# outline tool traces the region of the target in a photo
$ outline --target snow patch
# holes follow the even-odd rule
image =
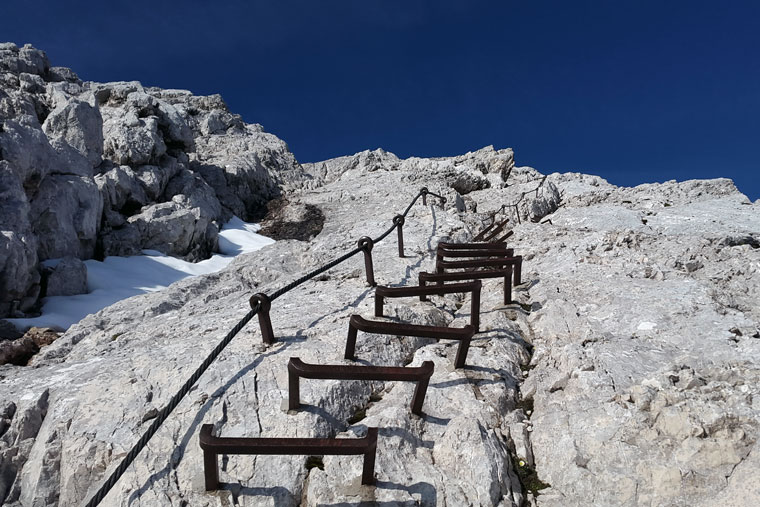
[[[246,223],[234,216],[219,232],[218,247],[220,253],[200,262],[192,263],[152,250],[143,250],[143,255],[127,257],[108,256],[102,261],[90,260],[84,261],[87,268],[87,281],[88,293],[74,296],[57,296],[44,298],[41,316],[33,318],[9,319],[18,329],[23,330],[33,326],[66,329],[90,314],[95,313],[123,299],[144,293],[158,291],[184,278],[217,272],[226,267],[239,254],[253,252],[273,243],[273,239],[257,234],[260,225]],[[44,262],[46,266],[54,267],[61,259],[53,259]]]

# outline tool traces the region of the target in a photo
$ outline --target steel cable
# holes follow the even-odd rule
[[[168,403],[158,414],[146,431],[123,459],[117,467],[85,505],[85,507],[95,507],[101,502],[152,437],[197,381],[238,333],[259,311],[261,305],[256,305],[237,323],[217,345]],[[358,247],[312,271],[276,291],[268,298],[272,301],[312,278],[334,267],[364,250],[364,247]],[[419,198],[425,193],[439,198],[445,202],[445,198],[426,190],[418,193],[403,213],[404,218]],[[388,236],[398,225],[394,222],[393,226],[386,231],[377,239],[373,240],[374,244]]]
[[[249,311],[228,333],[217,345],[168,403],[159,413],[151,425],[98,490],[87,503],[85,507],[93,507],[98,505],[112,488],[163,423],[201,376],[209,367],[224,349],[239,332],[253,317],[259,310],[258,306]]]

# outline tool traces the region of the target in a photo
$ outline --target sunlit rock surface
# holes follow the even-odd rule
[[[39,262],[71,256],[84,260],[112,255],[134,255],[146,248],[194,261],[205,259],[216,251],[219,228],[234,215],[250,222],[263,216],[267,201],[280,195],[282,190],[309,180],[283,141],[229,112],[220,96],[198,97],[187,91],[144,87],[138,82],[95,83],[81,81],[71,69],[51,67],[45,52],[31,47],[5,43],[0,46],[0,191],[3,203],[0,207],[0,288],[0,318],[33,316],[46,285]]]
[[[672,182],[620,189],[598,177],[574,173],[544,175],[531,168],[515,166],[512,150],[483,149],[459,157],[403,160],[379,150],[304,166],[304,176],[279,171],[287,201],[298,207],[282,215],[298,224],[298,209],[319,208],[324,221],[317,235],[307,241],[281,240],[253,254],[238,256],[224,271],[178,282],[165,290],[126,299],[82,320],[36,356],[29,367],[0,366],[0,500],[9,505],[80,505],[137,441],[155,416],[225,334],[246,314],[250,295],[275,290],[354,247],[360,236],[381,234],[423,186],[448,198],[443,206],[433,197],[412,207],[404,225],[405,258],[398,258],[395,232],[372,250],[378,284],[416,284],[418,272],[434,268],[433,249],[440,240],[466,241],[489,223],[492,211],[512,220],[511,246],[524,256],[523,284],[514,290],[515,303],[503,306],[501,281],[485,281],[481,305],[481,331],[474,341],[464,370],[452,369],[457,342],[359,334],[357,357],[370,365],[416,365],[428,359],[436,365],[420,418],[409,413],[412,384],[301,380],[302,410],[286,413],[288,358],[296,356],[307,362],[341,364],[350,314],[373,315],[373,289],[366,285],[362,256],[357,256],[275,300],[270,311],[277,343],[266,348],[254,318],[203,376],[107,496],[104,505],[413,505],[585,506],[590,505],[758,505],[758,438],[760,411],[760,220],[757,208],[727,180]],[[223,436],[302,437],[361,436],[369,425],[380,427],[375,487],[360,486],[361,457],[233,456],[219,458],[223,490],[205,492],[198,432],[206,422]],[[201,202],[207,193],[196,174],[218,195],[222,215],[244,209],[255,200],[219,198],[241,174],[258,175],[270,169],[264,159],[232,154],[186,163],[177,157],[179,181]],[[125,84],[96,96],[99,106],[124,108],[130,93],[138,93],[135,108],[149,108],[165,145],[188,146],[187,130],[158,127],[174,119],[184,92],[126,90],[137,85]],[[469,321],[469,300],[463,296],[445,296],[423,303],[413,298],[387,301],[385,314],[411,323],[462,326]],[[196,125],[187,115],[195,147],[215,145],[221,131],[243,138],[263,134],[226,113],[204,113]],[[136,115],[145,150],[121,153],[127,160],[163,151],[149,122]],[[162,171],[142,166],[145,195],[163,191]],[[46,66],[17,49],[12,68]],[[111,150],[116,154],[122,134],[115,130]],[[41,83],[28,78],[23,85],[32,89]],[[229,159],[234,170],[222,168],[221,159]],[[56,79],[75,80],[61,71]]]

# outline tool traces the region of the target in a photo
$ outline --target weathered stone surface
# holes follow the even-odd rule
[[[60,67],[54,66],[49,69],[48,74],[49,80],[53,82],[68,82],[72,83],[81,84],[82,82],[74,71],[68,68],[64,67]]]
[[[136,173],[128,166],[117,166],[95,177],[95,181],[104,199],[104,206],[111,210],[127,216],[132,216],[151,201],[146,194],[144,186]]]
[[[103,207],[102,197],[92,178],[67,175],[51,175],[44,179],[31,203],[30,215],[33,229],[39,240],[38,253],[40,260],[70,256],[75,256],[86,259],[92,257],[96,243],[98,226]]]
[[[0,315],[8,315],[19,308],[13,301],[19,301],[27,296],[39,280],[37,269],[37,245],[29,218],[29,206],[22,186],[6,160],[0,160]]]
[[[61,333],[53,329],[32,327],[21,338],[0,341],[0,365],[9,364],[19,365],[23,366],[44,346],[49,345],[59,337]]]
[[[275,501],[283,505],[353,502],[366,493],[351,485],[361,468],[356,458],[324,458],[325,471],[304,468],[304,457],[229,457],[221,480],[241,486],[211,496],[203,491],[197,433],[200,423],[213,422],[224,435],[273,436],[330,436],[346,430],[360,434],[367,423],[383,425],[377,470],[379,485],[371,494],[379,501],[421,501],[424,505],[473,503],[519,505],[524,497],[512,464],[508,431],[499,414],[516,407],[518,366],[529,359],[514,322],[500,308],[499,282],[488,282],[483,295],[483,331],[468,355],[472,370],[456,371],[451,368],[456,342],[361,335],[357,353],[361,359],[375,364],[400,365],[433,360],[437,366],[425,404],[425,418],[410,416],[408,409],[412,386],[404,383],[303,381],[302,394],[306,409],[290,415],[279,408],[288,388],[285,366],[290,355],[312,362],[340,362],[348,317],[353,313],[372,315],[371,289],[366,288],[361,257],[355,258],[277,300],[271,312],[278,344],[264,350],[256,325],[247,326],[150,444],[109,497],[108,503],[146,505],[181,496],[192,505],[234,501],[246,506]],[[13,376],[25,375],[27,392],[42,393],[56,371],[81,388],[68,391],[52,387],[55,400],[35,441],[57,452],[64,461],[31,451],[24,455],[28,462],[10,481],[19,498],[57,498],[60,505],[79,504],[129,446],[212,344],[244,313],[251,292],[271,291],[352,247],[360,235],[382,232],[413,195],[396,191],[403,182],[408,187],[430,186],[433,191],[443,191],[429,181],[397,172],[378,171],[371,175],[346,176],[318,192],[301,194],[301,203],[318,207],[325,215],[324,229],[310,242],[282,240],[250,256],[240,256],[222,273],[180,282],[165,292],[132,298],[86,319],[37,356],[34,369],[14,369]],[[431,246],[441,239],[467,239],[469,232],[456,214],[419,203],[411,211],[404,230],[407,258],[397,258],[394,236],[374,246],[375,275],[379,283],[410,283],[419,269],[432,269]],[[412,300],[388,302],[386,313],[409,322],[461,326],[469,321],[469,300],[454,296],[423,303]],[[14,382],[0,381],[0,391],[14,401]],[[104,386],[120,386],[121,395],[105,395]],[[348,424],[361,409],[367,419]],[[90,417],[70,416],[85,410]]]
[[[20,253],[35,250],[40,260],[69,254],[85,259],[95,256],[137,254],[144,248],[153,248],[191,260],[205,259],[215,250],[218,228],[235,214],[246,220],[262,217],[268,200],[279,195],[284,187],[297,185],[306,177],[285,143],[256,125],[246,125],[239,116],[230,113],[220,96],[196,97],[187,91],[143,87],[139,82],[83,83],[71,69],[50,66],[44,53],[29,46],[19,47],[9,42],[0,51],[0,157],[25,191],[27,216],[20,222],[5,220],[3,243],[10,253],[1,271],[15,282],[0,281],[15,287],[0,298],[0,317],[34,308],[39,291],[36,258],[32,261],[36,274],[30,278],[24,263],[17,262]],[[26,234],[24,223],[33,223],[32,235]],[[145,223],[154,217],[160,222],[152,225]]]
[[[490,182],[482,173],[479,173],[472,169],[458,170],[452,180],[451,186],[459,195],[464,195],[476,190],[480,190],[491,187]]]
[[[86,158],[93,168],[100,163],[103,152],[104,139],[103,134],[103,123],[99,110],[83,100],[72,99],[50,112],[42,126],[44,132],[50,138],[62,138],[69,145],[77,150],[80,154]]]
[[[6,119],[3,123],[3,128],[0,134],[0,150],[4,160],[8,162],[9,168],[14,171],[28,193],[33,193],[44,178],[56,164],[56,155],[40,126],[35,116],[25,115],[12,119]]]
[[[303,241],[308,241],[320,233],[324,225],[324,215],[318,206],[311,204],[306,204],[299,202],[291,202],[286,199],[282,198],[270,201],[267,214],[261,224],[260,234],[276,240],[289,239],[295,239]]]
[[[49,62],[45,53],[27,44],[19,49],[15,44],[9,43],[0,50],[0,69],[17,74],[22,73],[27,73],[39,75],[44,75],[50,67]]]
[[[359,236],[381,234],[420,186],[447,197],[444,207],[433,197],[412,207],[404,227],[405,258],[396,257],[395,233],[373,248],[375,276],[379,284],[414,284],[420,271],[434,269],[433,249],[439,240],[467,241],[495,216],[510,219],[515,232],[509,243],[524,257],[523,284],[512,291],[516,304],[502,305],[501,280],[485,281],[481,304],[481,330],[471,346],[466,370],[451,369],[456,343],[360,334],[357,355],[366,364],[408,365],[430,360],[436,365],[420,419],[408,413],[413,386],[404,383],[301,381],[302,411],[287,414],[280,407],[287,394],[286,363],[291,356],[318,363],[341,363],[349,315],[373,313],[372,289],[366,286],[361,254],[274,300],[271,313],[277,343],[264,348],[255,319],[243,329],[161,428],[106,499],[105,505],[310,505],[375,503],[389,505],[756,505],[760,407],[760,224],[756,207],[727,180],[672,182],[620,189],[593,175],[543,174],[529,167],[516,167],[512,150],[483,149],[457,157],[401,159],[380,149],[300,167],[282,141],[230,113],[219,96],[195,97],[187,91],[144,88],[138,83],[47,83],[45,94],[35,92],[40,80],[19,74],[17,48],[0,45],[0,58],[17,70],[2,76],[0,111],[11,133],[0,140],[12,156],[1,162],[17,210],[51,178],[87,180],[83,175],[41,170],[21,146],[39,146],[46,160],[77,160],[58,138],[49,142],[39,124],[81,87],[77,98],[101,110],[105,128],[120,128],[117,116],[155,134],[145,163],[104,161],[96,170],[105,201],[101,239],[107,252],[143,248],[146,238],[186,256],[211,243],[219,220],[233,213],[255,217],[268,199],[281,194],[294,205],[283,212],[283,223],[298,223],[311,205],[325,216],[320,232],[308,241],[283,240],[252,254],[239,257],[220,273],[181,281],[164,291],[130,298],[82,320],[32,360],[32,367],[0,366],[0,501],[10,505],[78,505],[95,490],[223,335],[247,313],[250,294],[269,293],[354,247]],[[360,436],[370,424],[381,427],[374,489],[359,486],[360,457],[325,457],[319,466],[307,470],[305,457],[231,456],[220,459],[223,492],[204,492],[198,430],[206,422],[224,436]],[[453,295],[423,303],[412,299],[387,301],[387,317],[420,324],[461,326],[469,321],[469,298]],[[462,195],[451,183],[475,175],[480,187]],[[25,252],[29,242],[13,243],[14,252]],[[192,134],[192,153],[180,116]]]
[[[185,254],[189,248],[195,232],[196,214],[191,210],[174,201],[152,205],[139,214],[129,218],[129,223],[134,225],[139,231],[142,245],[147,248],[156,249],[172,254],[179,255]],[[206,232],[204,227],[199,233]]]
[[[139,118],[134,112],[130,112],[125,116],[115,116],[105,121],[103,129],[104,143],[104,155],[117,164],[142,165],[156,160],[166,152],[166,146],[158,130],[158,121],[156,117]]]
[[[531,312],[526,330],[535,340],[534,368],[522,388],[523,396],[534,401],[531,440],[539,476],[553,487],[538,500],[543,505],[629,504],[706,505],[723,504],[728,493],[735,505],[753,505],[752,495],[739,500],[733,475],[758,440],[757,405],[751,400],[758,384],[760,352],[759,315],[751,301],[758,299],[758,251],[749,245],[726,247],[725,237],[755,236],[760,229],[753,206],[725,180],[644,185],[630,189],[591,184],[584,192],[573,178],[551,176],[559,188],[574,194],[571,202],[594,204],[564,207],[552,215],[552,225],[524,225],[515,248],[531,252],[529,268],[541,278],[528,292],[538,310]]]
[[[141,178],[127,167],[119,167],[98,178],[103,189],[107,189],[113,214],[106,216],[114,230],[104,233],[102,239],[104,255],[130,255],[144,248],[153,249],[169,254],[197,260],[207,257],[215,248],[222,210],[213,189],[199,176],[184,168],[167,183],[165,193],[166,197],[173,196],[169,201],[150,205]]]
[[[267,201],[280,195],[282,186],[292,185],[303,177],[300,166],[288,149],[286,144],[274,136],[263,131],[260,126],[248,125],[242,132],[234,128],[225,136],[209,136],[196,138],[197,155],[191,167],[200,174],[213,188],[228,214],[236,215],[246,220],[254,220],[263,216]]]
[[[401,383],[302,381],[303,410],[291,415],[281,411],[281,401],[287,394],[286,359],[296,355],[308,362],[339,363],[350,313],[372,314],[372,292],[364,286],[361,258],[354,259],[276,300],[271,312],[278,344],[251,353],[251,344],[261,340],[256,325],[245,329],[156,436],[109,498],[116,504],[151,504],[167,497],[198,503],[316,505],[367,502],[406,504],[562,505],[668,503],[678,505],[719,503],[724,495],[737,505],[753,505],[738,481],[749,481],[760,407],[751,400],[758,382],[757,269],[757,215],[746,199],[722,182],[687,183],[620,189],[597,181],[551,175],[544,184],[547,195],[562,194],[562,205],[538,224],[526,214],[515,228],[514,247],[525,256],[524,285],[513,292],[520,305],[502,306],[500,281],[484,283],[481,330],[468,356],[469,370],[451,370],[452,344],[359,334],[358,356],[372,364],[417,364],[431,359],[436,365],[421,419],[408,414],[412,386]],[[131,443],[213,344],[245,311],[245,299],[253,292],[269,292],[353,246],[358,236],[384,230],[407,201],[397,188],[427,187],[450,196],[446,181],[403,170],[360,171],[355,168],[313,191],[298,191],[289,198],[321,209],[326,219],[322,230],[311,242],[282,241],[239,259],[221,274],[181,282],[162,293],[131,298],[84,320],[35,359],[36,369],[14,372],[34,394],[50,389],[49,376],[76,375],[69,381],[83,385],[75,394],[54,390],[57,409],[50,411],[37,439],[67,457],[66,465],[32,452],[12,483],[21,495],[56,496],[63,505],[80,502]],[[223,435],[303,436],[360,435],[369,424],[381,427],[375,488],[358,486],[359,457],[324,457],[322,469],[304,467],[304,458],[231,456],[225,462],[221,480],[234,485],[214,496],[203,492],[197,430],[212,421]],[[513,185],[470,192],[467,196],[484,214],[418,204],[412,208],[404,228],[407,258],[397,258],[393,236],[372,250],[378,283],[414,283],[418,270],[433,268],[432,248],[440,239],[466,240],[493,210],[522,198],[537,201],[535,173],[515,167]],[[411,322],[460,326],[469,320],[467,298],[450,296],[432,302],[388,301],[386,314]],[[97,419],[73,419],[67,429],[63,415],[85,403]],[[2,382],[0,388],[16,401],[14,383]]]
[[[62,259],[52,268],[47,276],[46,296],[69,296],[79,294],[87,293],[87,272],[86,265],[78,258],[69,256]]]

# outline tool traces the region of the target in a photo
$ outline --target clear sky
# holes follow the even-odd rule
[[[404,157],[456,155],[488,145],[515,148],[517,165],[530,165],[543,172],[576,171],[598,174],[616,184],[627,185],[672,179],[730,177],[753,200],[760,196],[760,1],[478,1],[346,0],[274,1],[47,1],[28,2],[4,0],[0,6],[0,40],[31,44],[46,51],[54,65],[69,66],[85,80],[139,80],[145,85],[189,89],[197,94],[221,93],[231,110],[284,139],[301,162],[310,162],[380,147]]]

